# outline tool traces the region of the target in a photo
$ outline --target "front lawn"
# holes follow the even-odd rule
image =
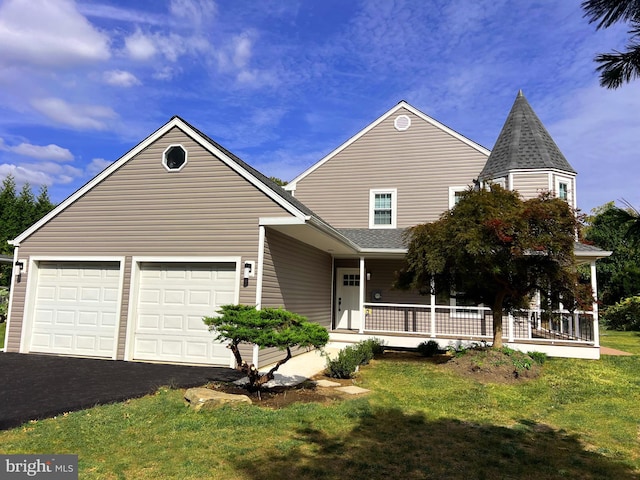
[[[544,364],[542,376],[519,384],[483,384],[423,358],[395,355],[373,361],[358,374],[357,385],[373,390],[369,396],[326,404],[296,404],[276,410],[250,406],[195,413],[182,404],[182,391],[163,389],[145,398],[64,415],[0,433],[0,453],[78,453],[81,479],[113,479],[124,478],[147,479],[297,479],[301,478],[436,479],[637,479],[640,475],[640,356],[603,358],[599,361],[551,359]],[[640,340],[628,333],[630,347]]]
[[[600,334],[600,341],[601,345],[616,349],[637,355],[640,355],[640,332],[629,332],[610,330],[601,329]]]
[[[5,335],[6,329],[6,322],[2,322],[4,323],[0,323],[0,350],[4,348]]]

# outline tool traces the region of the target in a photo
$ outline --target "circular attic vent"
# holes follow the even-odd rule
[[[399,131],[403,131],[408,130],[411,125],[411,118],[406,115],[400,115],[395,118],[394,123],[394,127]]]

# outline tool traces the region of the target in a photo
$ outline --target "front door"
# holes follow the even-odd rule
[[[360,313],[359,309],[360,305],[359,297],[360,285],[360,276],[359,269],[355,268],[337,268],[336,306],[336,329],[358,329],[360,325]]]

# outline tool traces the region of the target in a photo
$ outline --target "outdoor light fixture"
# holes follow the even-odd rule
[[[256,262],[250,261],[244,263],[243,285],[245,287],[247,287],[249,283],[249,277],[254,277],[255,263]]]
[[[25,265],[24,260],[19,260],[15,262],[15,266],[14,273],[16,277],[19,277],[23,273]]]
[[[371,280],[371,272],[367,272],[366,275],[366,280],[369,281]]]

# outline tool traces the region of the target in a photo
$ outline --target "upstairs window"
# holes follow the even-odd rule
[[[558,185],[558,197],[563,200],[568,201],[568,187],[567,183],[560,182]]]
[[[557,177],[555,183],[555,192],[557,197],[571,204],[572,204],[571,179],[562,177]]]
[[[396,198],[397,194],[395,189],[388,189],[384,190],[370,190],[370,215],[369,224],[370,228],[396,228]]]
[[[163,157],[162,164],[167,170],[171,172],[175,172],[179,171],[186,165],[187,161],[187,151],[180,145],[171,145],[163,152]]]

